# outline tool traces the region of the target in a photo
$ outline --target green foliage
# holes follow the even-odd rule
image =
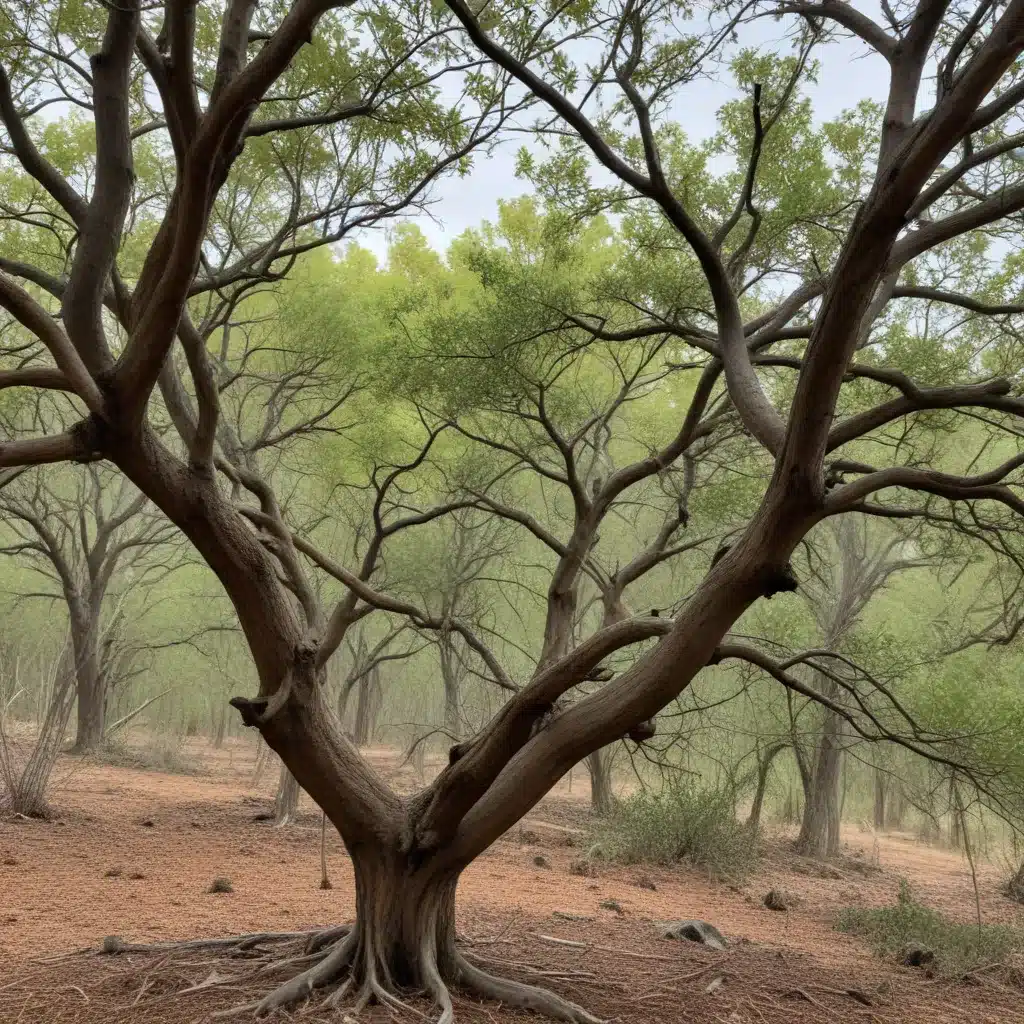
[[[917,944],[934,953],[934,970],[943,977],[957,980],[979,967],[996,964],[1004,964],[1016,953],[1024,952],[1024,929],[1002,925],[968,924],[954,922],[918,900],[906,880],[901,879],[896,905],[880,908],[845,908],[836,921],[837,930],[864,937],[880,957],[900,957],[909,946]]]
[[[595,833],[596,846],[602,856],[627,864],[643,863],[674,864],[684,862],[706,870],[717,879],[743,878],[754,867],[757,856],[756,836],[736,818],[733,795],[728,789],[699,786],[684,778],[675,778],[660,792],[640,791],[618,804],[612,814]]]

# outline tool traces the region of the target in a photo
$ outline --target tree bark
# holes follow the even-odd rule
[[[282,764],[275,804],[274,825],[283,826],[290,823],[297,812],[300,794],[299,784],[285,764]]]
[[[770,747],[764,757],[759,761],[757,778],[753,800],[746,824],[752,831],[756,832],[760,829],[764,800],[770,776],[771,769],[774,759],[789,745],[782,743]]]
[[[839,828],[840,770],[842,751],[841,720],[833,712],[825,712],[811,784],[807,793],[800,833],[796,845],[798,852],[809,857],[826,857],[838,855],[840,846]]]
[[[359,747],[368,745],[371,741],[375,730],[377,686],[378,682],[378,672],[376,668],[361,677],[357,685],[357,700],[353,733],[354,744]]]
[[[873,770],[874,792],[873,819],[874,829],[883,830],[887,824],[886,807],[887,797],[887,779],[884,773],[877,767]]]
[[[605,816],[610,813],[614,805],[614,799],[612,791],[612,755],[614,751],[614,747],[605,747],[591,753],[586,759],[586,764],[590,775],[591,787],[591,809],[596,815]]]
[[[77,720],[76,737],[72,750],[76,753],[93,753],[100,748],[104,737],[106,721],[106,697],[98,640],[98,623],[86,612],[73,613],[72,635],[74,652],[77,701]]]

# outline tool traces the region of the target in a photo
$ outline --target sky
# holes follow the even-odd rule
[[[515,155],[522,142],[521,135],[503,144],[488,156],[478,154],[468,178],[446,177],[433,188],[430,215],[412,218],[435,249],[443,250],[466,229],[496,218],[498,200],[517,197],[531,192],[529,183],[515,176]],[[865,98],[883,101],[888,82],[886,61],[859,40],[849,38],[819,48],[815,54],[820,66],[817,83],[806,87],[818,122],[833,120]],[[734,90],[724,81],[701,81],[682,89],[669,115],[681,124],[692,141],[707,139],[716,129],[717,110],[736,95]],[[739,39],[742,45],[791,53],[791,47],[783,33],[793,25],[793,18],[779,23],[768,18],[747,27]],[[348,239],[374,252],[382,262],[386,258],[389,229],[366,230]],[[853,6],[880,21],[880,13],[875,3],[855,2]]]

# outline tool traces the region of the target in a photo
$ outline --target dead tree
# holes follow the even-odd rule
[[[987,307],[969,296],[899,283],[904,267],[939,244],[1004,220],[1024,207],[1024,184],[1013,167],[994,186],[983,170],[1010,147],[1004,119],[1024,94],[1015,66],[1024,48],[1024,3],[956,8],[958,31],[938,34],[950,5],[926,0],[884,26],[846,4],[747,5],[696,52],[719,54],[745,15],[794,10],[817,32],[824,21],[852,32],[884,57],[891,79],[876,159],[822,267],[779,302],[745,322],[735,272],[757,231],[757,145],[735,213],[714,226],[666,172],[651,109],[694,75],[689,47],[683,63],[662,60],[661,39],[678,37],[673,8],[636,4],[588,9],[570,31],[605,43],[594,90],[559,91],[572,48],[558,45],[558,13],[539,25],[518,8],[487,10],[493,36],[463,0],[446,0],[461,31],[437,14],[370,42],[402,50],[381,60],[326,91],[288,88],[302,48],[323,18],[345,21],[345,5],[299,0],[274,13],[233,1],[224,8],[217,51],[198,60],[192,8],[181,3],[145,12],[130,0],[110,6],[88,75],[74,79],[96,121],[95,171],[69,181],[38,148],[24,122],[32,117],[37,69],[29,52],[0,76],[0,112],[8,149],[27,190],[35,189],[69,256],[67,276],[5,258],[0,276],[0,306],[47,349],[48,361],[4,368],[3,386],[53,387],[71,393],[82,418],[62,433],[14,437],[0,441],[0,468],[74,460],[111,462],[174,523],[213,570],[235,607],[259,676],[257,695],[232,700],[246,724],[258,730],[340,831],[351,857],[356,879],[357,923],[327,936],[293,977],[256,1006],[265,1013],[344,979],[338,993],[395,1004],[407,987],[429,991],[452,1021],[451,985],[568,1020],[593,1021],[586,1011],[547,991],[489,975],[456,946],[454,899],[460,873],[535,804],[575,764],[657,714],[710,663],[748,660],[797,693],[810,690],[786,665],[726,633],[754,602],[794,589],[790,558],[814,524],[851,511],[909,516],[922,512],[922,496],[1023,510],[1016,476],[1022,456],[961,475],[899,462],[900,448],[879,445],[872,464],[843,448],[922,410],[983,408],[990,424],[1016,423],[1024,408],[1005,379],[932,387],[856,358],[863,331],[890,300]],[[218,437],[219,396],[204,345],[197,344],[189,313],[201,294],[287,269],[274,259],[308,239],[293,205],[263,250],[247,249],[243,270],[210,268],[204,251],[219,196],[254,136],[292,129],[333,131],[374,114],[399,65],[403,95],[466,61],[483,72],[465,98],[485,107],[464,132],[442,138],[426,176],[462,159],[503,116],[514,86],[543,105],[628,191],[659,210],[695,258],[708,298],[707,325],[694,339],[711,357],[669,449],[678,458],[697,441],[708,402],[723,386],[745,429],[769,452],[774,469],[754,514],[672,617],[634,616],[598,631],[570,650],[557,652],[519,685],[491,658],[510,695],[500,712],[415,799],[400,799],[346,739],[323,693],[324,666],[340,643],[338,621],[322,615],[305,583],[296,541],[269,490],[230,464]],[[134,184],[132,149],[145,103],[153,102],[173,156],[169,200],[153,214],[159,225],[134,267],[117,260]],[[349,191],[315,219],[318,240],[353,224],[354,210],[380,216],[387,155],[376,168],[348,179]],[[762,388],[754,360],[783,338],[800,343],[792,402],[781,412]],[[625,159],[577,101],[616,89],[643,156]],[[608,684],[553,715],[553,706],[616,650],[655,636],[661,641]],[[840,390],[853,378],[892,390],[858,411],[836,415]],[[363,601],[399,614],[416,612],[338,565],[338,575]],[[173,413],[183,451],[159,439],[149,419],[158,385]],[[583,520],[629,484],[629,471],[617,470],[594,497],[578,494]],[[174,394],[172,349],[180,342],[195,394]],[[343,132],[332,136],[340,162],[354,160],[361,140]],[[877,725],[818,694],[817,700],[869,733]],[[934,105],[920,87],[931,59],[940,70]],[[443,43],[409,53],[410,41],[444,30]],[[407,170],[390,201],[410,202]],[[247,489],[258,504],[239,508]]]

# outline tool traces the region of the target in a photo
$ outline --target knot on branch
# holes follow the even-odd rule
[[[87,463],[101,460],[105,457],[103,438],[105,425],[94,413],[72,426],[70,432],[75,439],[80,453],[72,460],[78,463]]]
[[[654,737],[656,733],[656,723],[654,719],[649,719],[639,723],[631,728],[627,733],[627,737],[638,745]]]
[[[776,593],[795,592],[798,588],[798,581],[793,570],[791,563],[787,562],[783,567],[769,567],[763,574],[762,593],[765,598],[770,600]]]
[[[614,671],[610,668],[599,665],[593,668],[586,674],[585,678],[587,681],[602,682],[606,682],[612,679],[614,675]]]
[[[269,701],[263,698],[252,699],[240,697],[234,697],[229,700],[229,705],[239,711],[244,727],[257,727],[261,724],[268,705]]]

